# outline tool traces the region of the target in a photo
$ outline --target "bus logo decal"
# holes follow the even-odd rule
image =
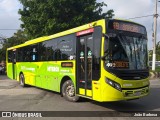
[[[47,69],[47,71],[52,72],[59,72],[59,67],[48,66]]]
[[[62,62],[61,65],[61,67],[73,67],[73,63],[71,62]]]
[[[24,66],[21,66],[21,70],[26,70],[30,71],[35,72],[35,68],[28,68]]]

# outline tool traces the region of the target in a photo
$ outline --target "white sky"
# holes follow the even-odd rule
[[[1,30],[2,29],[20,29],[20,25],[21,21],[19,20],[20,16],[18,13],[18,9],[20,8],[20,4],[18,0],[0,0],[0,32],[0,36],[7,37],[11,37],[16,30]]]
[[[99,2],[104,2],[108,5],[107,9],[104,9],[104,12],[108,10],[108,9],[112,9],[114,10],[115,18],[120,18],[125,19],[137,17],[142,16],[150,15],[154,13],[154,6],[155,0],[96,0]],[[21,21],[19,20],[20,16],[19,14],[18,16],[18,10],[21,6],[18,0],[0,0],[0,32],[0,36],[7,37],[11,37],[16,30],[1,30],[2,29],[19,29]],[[153,17],[143,17],[145,18],[133,19],[131,20],[134,21],[146,26],[148,34],[149,48],[150,49],[152,49],[152,41]],[[158,30],[157,41],[160,41],[160,16],[158,19]],[[160,1],[158,4],[158,12],[160,15]]]

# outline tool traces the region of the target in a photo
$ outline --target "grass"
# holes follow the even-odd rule
[[[150,69],[150,72],[156,72],[160,72],[160,67],[156,67],[155,70],[156,71],[152,71],[152,69]]]
[[[156,67],[156,71],[155,69],[156,72],[160,72],[160,67]]]

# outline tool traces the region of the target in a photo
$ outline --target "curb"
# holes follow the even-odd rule
[[[150,79],[160,78],[160,72],[150,72]]]

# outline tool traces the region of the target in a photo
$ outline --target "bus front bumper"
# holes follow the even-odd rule
[[[103,89],[102,96],[102,101],[100,102],[115,101],[130,100],[138,99],[142,97],[147,96],[149,93],[149,86],[143,87],[144,88],[132,89],[123,89],[122,87],[122,91],[119,91],[113,88],[114,87],[107,86],[107,87],[104,91]],[[105,92],[109,90],[106,89],[111,89],[108,91],[112,91],[107,93],[108,92]]]

